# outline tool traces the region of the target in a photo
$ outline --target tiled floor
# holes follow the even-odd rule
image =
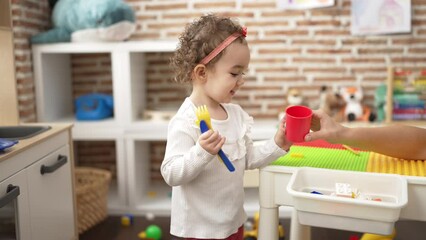
[[[148,220],[144,217],[135,217],[134,222],[131,226],[125,227],[121,225],[121,216],[109,216],[106,220],[82,234],[80,236],[80,240],[139,240],[138,234],[146,229],[146,227],[152,224],[158,225],[162,230],[163,236],[162,240],[171,240],[171,237],[169,233],[169,229],[170,219],[163,217],[155,217],[152,221]],[[426,222],[410,221],[401,221],[396,223],[397,238],[393,240],[426,240]],[[352,236],[356,236],[360,237],[363,234],[352,232],[321,228],[312,228],[312,240],[349,240]],[[289,240],[290,220],[284,219],[280,221],[285,230],[285,239]]]

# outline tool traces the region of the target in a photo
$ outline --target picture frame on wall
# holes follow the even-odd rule
[[[352,0],[351,11],[351,35],[379,35],[386,34],[411,33],[411,0]]]

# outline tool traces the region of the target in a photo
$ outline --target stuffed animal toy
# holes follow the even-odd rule
[[[31,38],[31,43],[49,43],[77,41],[121,41],[127,39],[135,30],[135,17],[132,8],[121,0],[55,0],[49,0],[50,5],[53,6],[52,17],[53,29],[41,33],[36,35]]]
[[[329,88],[326,86],[322,86],[320,92],[320,94],[318,106],[314,107],[321,109],[330,116],[334,117],[345,105],[345,102],[341,96],[339,92],[334,89]]]
[[[361,104],[363,97],[363,93],[361,88],[353,87],[340,87],[340,94],[346,103],[345,107],[342,110],[343,115],[343,119],[350,122],[355,121],[371,121],[371,122],[375,120],[375,115],[372,113],[370,108],[366,106]]]
[[[304,99],[301,93],[298,89],[289,89],[287,96],[287,104],[288,106],[297,105],[304,105]]]
[[[286,99],[286,103],[283,109],[278,115],[278,119],[282,119],[285,115],[285,111],[289,106],[298,105],[302,105],[307,106],[307,104],[305,102],[304,98],[301,93],[298,89],[293,88],[288,90],[287,98]]]

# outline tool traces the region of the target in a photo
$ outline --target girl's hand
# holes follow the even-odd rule
[[[226,138],[221,136],[218,131],[208,130],[208,131],[200,135],[199,139],[198,141],[202,148],[208,152],[213,155],[216,155],[224,144],[226,139]]]
[[[275,135],[274,140],[277,145],[281,148],[287,152],[293,143],[288,140],[287,139],[285,133],[286,132],[285,125],[285,117],[283,117],[280,122],[279,125],[279,127]]]

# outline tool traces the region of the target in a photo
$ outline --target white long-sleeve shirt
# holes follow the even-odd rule
[[[195,106],[190,99],[186,98],[177,113],[171,120],[169,124],[166,150],[164,159],[161,166],[161,172],[164,179],[172,187],[171,225],[170,232],[175,236],[189,238],[216,238],[221,239],[233,234],[246,221],[247,217],[243,207],[244,199],[243,177],[245,169],[255,169],[266,165],[286,153],[271,139],[261,146],[254,147],[249,135],[254,120],[239,105],[231,104],[222,104],[229,117],[225,120],[218,120],[212,119],[212,128],[218,131],[221,135],[226,137],[226,141],[222,149],[231,161],[235,168],[235,172],[230,172],[216,155],[212,155],[203,149],[198,143],[198,139],[201,134],[200,129],[196,123]]]

